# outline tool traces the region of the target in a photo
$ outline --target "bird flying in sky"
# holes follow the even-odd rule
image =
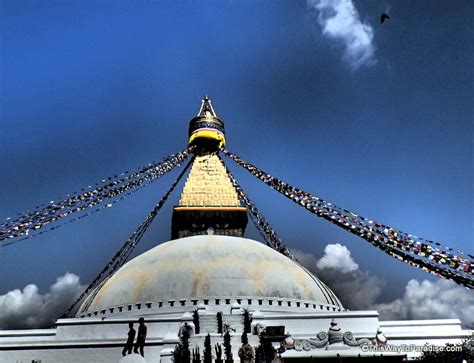
[[[390,16],[388,14],[384,13],[382,13],[380,19],[380,23],[382,24],[388,19],[390,19]]]

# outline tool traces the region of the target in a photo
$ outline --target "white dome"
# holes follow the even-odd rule
[[[82,313],[131,304],[209,297],[262,297],[296,299],[316,302],[341,308],[341,303],[330,289],[308,271],[297,263],[261,243],[249,239],[218,235],[204,235],[179,239],[161,244],[128,262],[107,281],[98,291],[94,291],[80,310]]]

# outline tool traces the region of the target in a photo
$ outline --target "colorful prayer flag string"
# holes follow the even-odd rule
[[[161,161],[138,171],[89,191],[77,193],[61,201],[56,202],[52,201],[44,208],[36,209],[32,212],[27,212],[14,220],[10,220],[0,226],[0,241],[29,235],[43,228],[49,224],[65,218],[72,214],[91,208],[129,191],[149,184],[181,164],[188,156],[191,150],[187,149],[177,154],[169,156]],[[107,203],[106,206],[110,205],[116,203]],[[37,234],[45,233],[42,231]],[[7,242],[5,245],[12,244]],[[101,210],[104,208],[96,208]]]
[[[262,181],[312,213],[331,222],[348,231],[359,236],[390,255],[405,262],[430,272],[441,277],[450,279],[469,288],[474,288],[474,262],[467,258],[454,255],[451,248],[441,249],[440,244],[405,233],[370,219],[366,218],[346,209],[337,206],[287,183],[244,161],[236,155],[224,149],[224,154]]]

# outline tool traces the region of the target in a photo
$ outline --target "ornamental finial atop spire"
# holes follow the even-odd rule
[[[214,110],[212,106],[211,100],[209,98],[207,93],[202,101],[200,109],[197,115],[197,117],[201,117],[210,116],[217,117],[217,115]],[[206,113],[207,111],[207,115]]]

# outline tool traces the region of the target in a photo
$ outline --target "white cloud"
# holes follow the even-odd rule
[[[16,289],[0,296],[0,329],[40,328],[45,327],[50,327],[69,307],[81,292],[84,287],[79,284],[79,276],[69,272],[62,276],[58,277],[56,282],[50,288],[50,292],[40,295],[37,285],[31,284],[27,285],[23,290]]]
[[[434,282],[426,280],[420,282],[416,280],[412,279],[406,285],[404,296],[390,303],[382,304],[378,304],[374,307],[381,313],[381,319],[387,320],[398,319],[422,319],[445,318],[458,318],[465,324],[474,324],[474,294],[467,289],[448,280],[438,280]]]
[[[352,259],[351,254],[347,247],[338,243],[334,244],[329,244],[325,247],[324,254],[322,258],[317,261],[317,266],[320,270],[329,268],[336,269],[343,273],[345,273],[357,270],[359,267],[357,263]]]
[[[380,303],[386,283],[380,278],[360,269],[350,255],[350,251],[344,246],[340,244],[330,244],[325,247],[325,253],[319,261],[314,255],[297,250],[292,251],[299,262],[311,271],[331,288],[339,298],[345,307],[352,310],[373,309],[379,311],[381,320],[405,320],[459,318],[464,325],[474,326],[474,294],[469,290],[451,281],[439,279],[433,282],[428,280],[419,281],[412,279],[406,285],[404,295],[389,303]],[[346,260],[346,266],[351,266],[348,273],[339,268],[333,268],[336,264],[337,259]]]
[[[308,7],[317,11],[318,14],[317,19],[324,35],[341,42],[344,47],[344,59],[355,69],[365,65],[371,65],[375,63],[375,47],[373,43],[374,32],[372,27],[368,24],[361,22],[359,14],[352,1],[353,0],[307,0]]]
[[[300,263],[306,267],[311,271],[331,288],[339,298],[345,307],[349,309],[368,309],[372,307],[376,300],[380,297],[384,283],[381,279],[366,272],[361,271],[358,266],[352,258],[348,249],[344,246],[340,244],[330,244],[325,247],[325,254],[319,261],[314,255],[297,250],[291,250]]]

